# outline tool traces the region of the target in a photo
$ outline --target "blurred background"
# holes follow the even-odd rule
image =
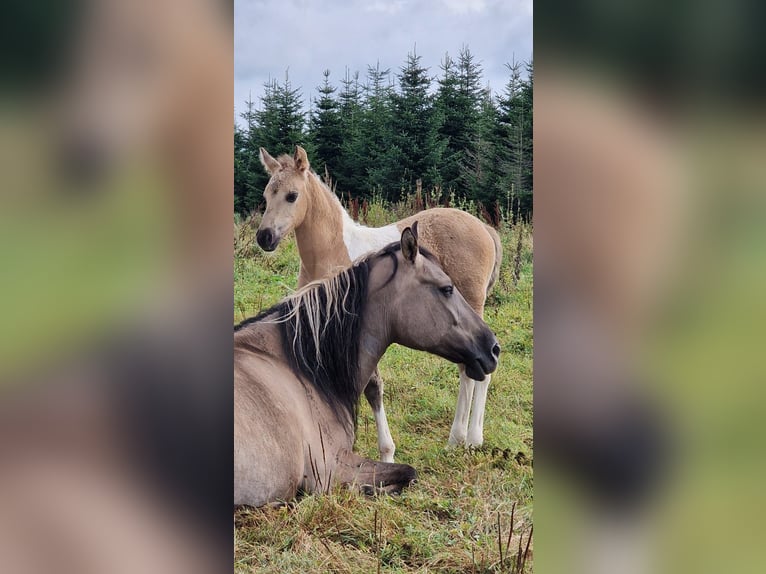
[[[5,570],[16,572],[214,571],[231,565],[231,424],[232,2],[210,0],[13,0],[4,4],[0,115],[0,465],[0,550]],[[539,572],[762,572],[766,563],[760,529],[763,510],[764,333],[766,278],[764,71],[763,3],[739,1],[673,2],[541,1],[535,3],[535,434],[537,439],[535,565]]]
[[[231,113],[233,101],[232,2],[209,0],[13,0],[3,5],[0,113],[0,461],[0,551],[6,572],[213,571],[231,567],[231,459],[232,169]]]
[[[535,432],[538,461],[535,471],[535,567],[538,572],[763,572],[766,558],[760,534],[766,499],[763,492],[765,336],[766,248],[766,195],[763,4],[754,2],[562,2],[543,0],[535,3]]]

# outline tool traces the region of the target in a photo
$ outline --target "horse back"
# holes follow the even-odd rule
[[[501,251],[499,247],[499,238],[496,240],[488,226],[469,213],[453,208],[434,208],[425,210],[398,222],[397,227],[402,230],[417,221],[419,240],[437,259],[443,269],[453,281],[471,307],[481,314],[488,290],[496,278],[500,263]]]
[[[266,356],[258,356],[254,353],[235,351],[234,424],[234,488],[235,504],[246,504],[256,506],[279,500],[289,500],[295,496],[301,483],[303,475],[303,441],[301,419],[302,411],[300,403],[286,379],[290,375],[286,369]]]

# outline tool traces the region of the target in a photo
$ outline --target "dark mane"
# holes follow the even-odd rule
[[[360,333],[368,289],[370,267],[368,260],[348,269],[336,276],[337,288],[332,290],[323,282],[315,287],[316,305],[305,305],[304,301],[287,299],[285,312],[294,316],[283,324],[283,341],[285,353],[292,368],[303,375],[317,389],[341,420],[344,413],[355,425],[359,398],[364,385],[359,382],[359,359]],[[319,338],[313,335],[317,319],[318,317]],[[308,307],[314,307],[315,318],[311,317],[312,310]]]
[[[360,333],[369,283],[370,261],[366,259],[328,280],[309,285],[295,295],[240,323],[233,328],[235,333],[255,323],[272,322],[277,324],[281,335],[284,354],[292,370],[300,374],[322,397],[342,422],[356,422],[359,398],[364,385],[359,382],[359,358]]]
[[[257,315],[246,319],[235,325],[233,329],[234,333],[238,332],[248,326],[262,321],[267,317],[271,315],[283,316],[286,305],[285,301],[280,301],[280,302],[267,309],[260,311]]]
[[[359,398],[366,381],[359,381],[359,369],[360,333],[368,292],[370,269],[375,259],[389,256],[393,263],[393,271],[386,283],[392,280],[398,269],[397,252],[401,250],[400,242],[394,242],[379,251],[359,260],[351,267],[328,279],[310,284],[290,297],[235,326],[234,333],[252,324],[266,321],[278,324],[282,340],[284,354],[292,370],[300,374],[319,392],[341,421],[347,420],[356,423]],[[427,250],[421,248],[421,254],[432,260],[436,260]]]

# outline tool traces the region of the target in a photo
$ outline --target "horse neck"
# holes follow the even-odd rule
[[[283,355],[282,337],[279,323],[262,320],[263,321],[255,321],[240,328],[234,332],[234,345],[235,349],[245,349],[273,356],[279,356]]]
[[[302,266],[299,286],[314,280],[325,278],[333,274],[338,270],[349,266],[351,262],[347,249],[343,241],[343,207],[319,181],[316,175],[310,173],[307,184],[307,199],[308,203],[306,213],[302,222],[295,230],[297,243]]]
[[[359,380],[362,384],[362,391],[375,370],[379,362],[386,350],[393,342],[391,331],[388,322],[392,314],[383,310],[387,299],[385,292],[376,291],[374,295],[368,295],[359,335],[360,339],[358,363],[360,376]]]

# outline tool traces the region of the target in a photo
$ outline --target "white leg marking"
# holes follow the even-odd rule
[[[381,397],[379,409],[373,411],[377,429],[379,453],[381,462],[394,462],[395,445],[390,430]]]
[[[456,410],[448,442],[448,446],[456,446],[464,443],[467,435],[470,409],[474,391],[474,386],[475,382],[466,375],[464,366],[460,364],[460,385]]]
[[[488,375],[481,381],[476,381],[475,384],[473,398],[473,406],[471,412],[466,443],[468,447],[477,447],[482,445],[483,441],[483,424],[487,393],[491,377]]]

